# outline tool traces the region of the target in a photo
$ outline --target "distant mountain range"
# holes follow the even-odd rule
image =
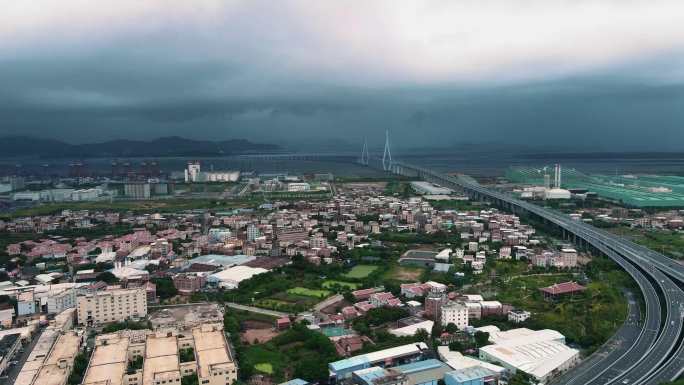
[[[0,158],[19,157],[64,158],[127,157],[165,157],[188,156],[207,157],[262,152],[271,152],[280,150],[279,145],[255,143],[241,139],[218,141],[209,141],[195,140],[174,136],[158,138],[150,141],[128,140],[115,140],[97,143],[83,144],[72,144],[52,139],[44,139],[22,136],[0,137]]]

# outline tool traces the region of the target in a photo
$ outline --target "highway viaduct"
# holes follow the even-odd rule
[[[684,290],[684,266],[661,254],[649,249],[565,215],[519,199],[507,194],[481,186],[468,179],[450,176],[436,171],[401,162],[393,162],[389,170],[392,174],[417,178],[462,192],[474,199],[486,201],[503,210],[518,214],[534,216],[559,229],[565,239],[576,244],[581,248],[589,249],[596,253],[601,253],[612,259],[633,277],[641,290],[645,306],[644,315],[631,330],[623,327],[618,333],[626,334],[614,337],[623,339],[622,344],[605,345],[598,353],[555,381],[558,385],[583,384],[636,384],[655,385],[676,379],[684,373]]]

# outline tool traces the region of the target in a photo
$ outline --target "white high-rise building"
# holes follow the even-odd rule
[[[199,180],[200,172],[200,163],[195,161],[193,162],[188,162],[187,168],[185,170],[185,182],[196,182]]]
[[[247,240],[251,242],[255,240],[257,238],[261,236],[261,232],[260,232],[259,228],[252,224],[250,224],[247,228],[246,232],[247,234]]]
[[[468,307],[461,303],[452,301],[445,304],[441,306],[441,325],[445,326],[451,323],[455,324],[459,330],[464,330],[468,325]]]

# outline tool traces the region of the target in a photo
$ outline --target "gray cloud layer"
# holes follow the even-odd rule
[[[364,136],[380,144],[384,129],[391,128],[397,145],[442,146],[466,142],[499,142],[517,144],[559,144],[611,148],[680,150],[684,132],[684,29],[680,28],[684,5],[677,1],[585,2],[554,1],[422,2],[421,6],[381,1],[362,7],[351,2],[263,1],[122,1],[110,6],[79,0],[47,1],[39,2],[13,2],[0,17],[0,133],[55,137],[79,142],[115,138],[149,138],[166,135],[222,139],[236,137],[292,145],[325,142],[359,144]]]

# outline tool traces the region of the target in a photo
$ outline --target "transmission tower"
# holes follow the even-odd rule
[[[383,170],[387,171],[391,171],[392,161],[390,146],[389,129],[387,129],[386,132],[386,138],[384,151],[382,160]]]

